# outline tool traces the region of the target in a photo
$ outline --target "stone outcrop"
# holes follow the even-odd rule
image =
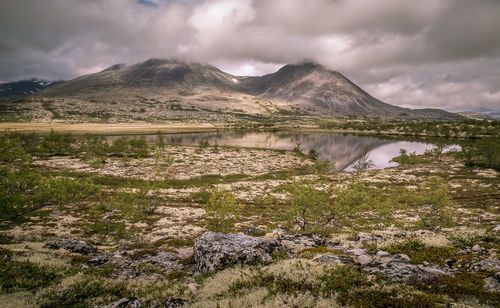
[[[89,243],[83,241],[71,239],[63,239],[59,240],[48,242],[42,248],[55,249],[53,250],[62,248],[72,252],[81,254],[86,255],[95,254],[97,251],[97,247]]]
[[[410,258],[404,254],[397,254],[390,256],[385,256],[374,260],[362,267],[363,270],[375,274],[381,274],[390,278],[394,281],[406,281],[412,278],[422,280],[426,280],[436,276],[449,274],[446,271],[435,266],[428,266],[412,264],[410,262]]]
[[[143,307],[143,306],[142,302],[138,299],[134,297],[125,297],[117,301],[105,306],[102,306],[102,308],[139,308]]]
[[[194,247],[194,255],[196,266],[196,272],[202,273],[219,269],[232,265],[266,264],[271,262],[275,253],[281,254],[285,252],[279,241],[271,239],[263,239],[240,234],[228,234],[212,232],[206,232],[196,240]]]
[[[485,279],[484,289],[489,292],[500,292],[500,272],[497,272],[492,276]]]
[[[300,251],[307,248],[316,248],[320,246],[325,246],[326,242],[325,238],[316,234],[285,234],[278,237],[278,241],[286,250],[288,254],[295,255]]]
[[[357,243],[362,244],[368,242],[380,240],[383,240],[384,238],[382,235],[374,234],[363,232],[359,232],[356,237],[355,240]]]

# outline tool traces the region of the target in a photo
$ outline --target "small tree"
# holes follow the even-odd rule
[[[320,161],[316,162],[314,166],[314,170],[317,175],[322,176],[331,172],[334,170],[335,170],[335,162],[332,162],[328,160],[323,160],[325,161]]]
[[[369,154],[365,151],[363,155],[352,165],[353,169],[358,172],[366,170],[374,166],[374,161],[369,158]]]
[[[312,149],[310,149],[307,156],[311,159],[313,160],[317,160],[319,156],[319,154],[316,150]]]
[[[449,189],[447,184],[441,177],[432,177],[428,183],[420,187],[414,200],[414,205],[418,206],[419,210],[419,216],[423,227],[432,228],[438,226],[450,226],[454,223],[451,215],[450,208],[453,204],[453,203],[449,196]]]
[[[208,217],[207,224],[207,228],[212,231],[219,232],[227,232],[237,217],[239,210],[239,206],[235,197],[232,193],[224,191],[212,191],[210,197],[204,208],[205,208]]]
[[[286,214],[289,224],[298,226],[300,230],[307,230],[320,225],[322,226],[327,224],[333,218],[332,215],[333,210],[329,201],[330,195],[330,191],[318,190],[310,183],[302,182],[295,182],[289,186],[291,206]]]

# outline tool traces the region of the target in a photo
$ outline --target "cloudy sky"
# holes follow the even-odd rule
[[[500,0],[228,0],[0,0],[0,81],[4,82],[34,77],[52,80],[73,78],[83,74],[96,72],[116,63],[135,63],[151,58],[177,58],[211,63],[228,72],[239,75],[260,75],[272,72],[285,64],[311,60],[342,73],[376,97],[391,104],[413,108],[436,107],[452,111],[469,110],[500,113]]]

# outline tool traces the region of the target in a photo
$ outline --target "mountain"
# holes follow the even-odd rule
[[[294,102],[298,104],[310,104],[327,112],[345,116],[356,116],[394,118],[427,118],[431,117],[444,118],[455,118],[452,114],[439,110],[430,109],[414,110],[399,107],[384,103],[370,95],[340,73],[335,71],[328,70],[316,63],[304,63],[299,65],[287,65],[274,73],[259,77],[254,77],[244,80],[242,87],[250,93],[267,99]]]
[[[21,103],[5,107],[11,115],[21,111],[21,118],[45,120],[57,118],[75,121],[92,121],[96,119],[111,121],[154,121],[159,120],[220,121],[261,120],[286,121],[291,118],[344,117],[418,119],[452,119],[463,118],[458,115],[435,109],[414,110],[393,106],[376,99],[338,72],[328,70],[320,65],[312,63],[285,66],[276,72],[262,76],[235,76],[224,72],[212,65],[175,60],[152,59],[132,65],[117,64],[97,73],[83,76],[61,83],[32,95]]]
[[[4,83],[0,83],[0,99],[5,99],[16,98],[25,96],[33,94],[39,91],[53,86],[61,82],[62,81],[49,81],[33,78],[33,79]]]
[[[43,96],[53,97],[56,96],[81,96],[87,94],[106,94],[99,92],[118,88],[139,89],[149,89],[158,90],[176,88],[192,89],[200,86],[213,87],[225,87],[232,82],[233,76],[223,72],[212,65],[204,64],[183,62],[175,60],[155,59],[150,59],[144,62],[129,66],[122,64],[114,65],[100,72],[80,77],[61,84],[49,90],[43,92]]]

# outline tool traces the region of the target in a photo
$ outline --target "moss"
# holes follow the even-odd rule
[[[79,265],[84,264],[91,260],[91,257],[79,255],[71,255],[71,264],[74,265]]]
[[[168,239],[166,243],[169,246],[177,248],[185,247],[189,247],[194,245],[194,240],[190,238],[175,238],[171,239]]]
[[[333,251],[329,249],[324,246],[318,246],[320,247],[306,248],[298,252],[298,255],[303,258],[307,258],[309,259],[313,257],[317,254],[328,253],[333,253]]]
[[[180,271],[174,271],[164,275],[166,279],[171,280],[179,280],[183,279],[188,275],[184,272]]]
[[[158,254],[158,251],[156,249],[146,248],[148,249],[143,249],[137,250],[129,254],[129,258],[133,260],[137,260],[147,255],[154,255]]]

